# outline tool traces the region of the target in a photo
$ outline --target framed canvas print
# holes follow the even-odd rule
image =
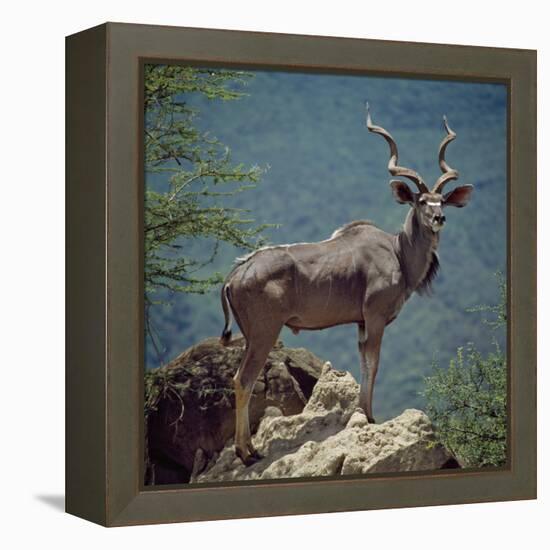
[[[107,23],[67,38],[67,512],[107,526],[536,498],[536,53],[532,51]]]

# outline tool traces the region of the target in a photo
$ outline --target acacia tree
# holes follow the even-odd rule
[[[441,442],[464,463],[469,467],[500,466],[506,464],[507,436],[507,369],[506,356],[495,337],[493,343],[495,351],[483,356],[472,344],[459,348],[455,357],[446,370],[434,364],[434,374],[426,379],[426,387],[422,395],[427,399],[427,413],[436,425]],[[503,276],[497,273],[500,290],[500,303],[493,306],[479,306],[468,311],[489,313],[489,318],[484,319],[485,323],[497,332],[505,330],[507,320],[506,301],[506,284]]]
[[[224,205],[224,199],[255,186],[259,181],[263,170],[257,166],[246,166],[232,162],[229,148],[208,132],[199,130],[196,123],[199,111],[187,102],[191,94],[200,94],[209,101],[228,101],[237,100],[245,95],[242,89],[252,75],[239,71],[220,69],[205,69],[183,66],[146,65],[144,102],[145,118],[145,174],[146,180],[144,217],[145,245],[145,285],[146,305],[153,303],[155,293],[162,289],[176,292],[203,293],[222,280],[221,274],[217,273],[201,276],[196,273],[213,260],[222,241],[247,250],[254,249],[262,244],[261,233],[268,225],[257,225],[245,216],[248,211]],[[199,239],[210,247],[200,258],[191,254],[191,239]]]
[[[193,293],[205,293],[223,280],[222,274],[201,269],[214,261],[220,243],[225,242],[245,250],[251,250],[264,244],[261,234],[268,224],[256,224],[246,216],[248,211],[230,206],[230,197],[256,186],[264,170],[257,166],[247,166],[232,162],[230,149],[209,132],[199,128],[200,114],[196,104],[238,100],[247,94],[242,90],[253,75],[241,71],[180,66],[145,65],[144,92],[144,168],[145,172],[144,227],[145,258],[144,267],[145,297],[145,325],[148,339],[162,364],[164,352],[162,341],[152,322],[152,304],[170,304],[174,292]]]

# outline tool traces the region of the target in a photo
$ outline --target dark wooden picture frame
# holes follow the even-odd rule
[[[66,377],[66,512],[107,526],[372,509],[536,498],[536,55],[535,51],[166,27],[108,23],[67,38],[67,350]],[[417,474],[392,474],[353,478],[234,483],[222,486],[149,488],[143,487],[143,244],[142,234],[143,184],[140,121],[142,69],[145,60],[172,63],[236,64],[252,67],[267,67],[453,80],[470,80],[506,83],[508,90],[508,263],[509,461],[505,468]]]

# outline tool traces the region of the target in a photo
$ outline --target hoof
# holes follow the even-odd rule
[[[264,458],[262,454],[257,451],[254,447],[250,446],[249,447],[250,456],[254,458],[256,461],[261,459]]]
[[[376,424],[376,420],[372,417],[367,416],[368,423],[371,424]]]
[[[245,466],[248,467],[254,464],[264,457],[250,445],[248,445],[247,451],[243,452],[240,448],[236,448],[236,454]]]

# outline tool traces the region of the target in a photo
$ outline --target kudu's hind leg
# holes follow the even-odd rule
[[[359,323],[358,347],[359,349],[361,369],[361,385],[360,390],[359,405],[364,411],[370,424],[375,422],[373,411],[373,399],[374,385],[378,368],[380,351],[384,329],[384,325],[381,325],[374,323],[367,323],[367,332],[365,332],[365,323]]]
[[[234,377],[235,401],[236,411],[235,446],[236,454],[247,467],[263,457],[254,449],[251,440],[249,417],[249,403],[253,388],[269,354],[278,337],[281,327],[267,331],[256,337],[252,334],[248,336],[247,347],[239,368]]]

